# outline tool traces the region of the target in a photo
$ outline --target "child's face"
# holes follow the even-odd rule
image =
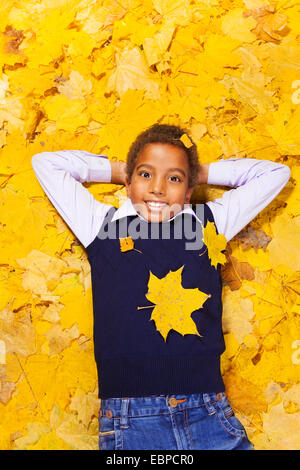
[[[130,183],[126,182],[127,195],[131,200],[137,212],[145,219],[152,222],[159,222],[167,220],[182,210],[185,203],[189,203],[194,187],[188,187],[189,173],[188,159],[186,153],[180,148],[168,143],[150,143],[145,146],[140,153],[137,159]]]

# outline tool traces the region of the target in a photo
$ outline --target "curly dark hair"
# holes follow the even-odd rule
[[[183,149],[187,155],[189,167],[189,178],[188,183],[189,187],[195,186],[198,181],[198,172],[200,168],[198,152],[196,145],[191,138],[187,129],[178,126],[165,124],[160,124],[156,123],[144,131],[140,133],[130,147],[127,155],[126,168],[126,174],[129,182],[131,182],[131,178],[135,167],[136,161],[143,147],[150,143],[168,143]],[[185,133],[189,138],[193,145],[188,148],[184,144],[179,138]]]

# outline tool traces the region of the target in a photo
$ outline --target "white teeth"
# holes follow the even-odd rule
[[[151,202],[147,202],[147,204],[151,207],[162,207],[168,204],[166,203]]]

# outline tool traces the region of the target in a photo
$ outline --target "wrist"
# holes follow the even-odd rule
[[[198,173],[198,184],[206,184],[208,179],[208,175],[210,163],[206,163],[204,164],[200,164],[200,167]]]
[[[125,185],[125,181],[126,173],[125,171],[126,167],[126,163],[121,161],[115,160],[114,161],[110,161],[111,167],[111,182],[112,184],[116,184]]]

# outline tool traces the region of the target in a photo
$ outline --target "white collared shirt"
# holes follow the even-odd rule
[[[127,216],[132,215],[138,215],[142,220],[147,221],[142,215],[138,214],[132,203],[131,199],[127,198],[125,202],[121,205],[112,218],[112,221],[114,221]],[[190,204],[185,204],[183,210],[179,212],[169,219],[167,220],[172,220],[180,214],[184,213],[188,213],[194,215],[192,216],[196,216],[193,210],[192,209]]]
[[[81,183],[86,182],[111,182],[111,167],[109,159],[104,155],[99,155],[80,150],[60,150],[62,151],[38,153],[32,157],[32,166],[42,188],[58,212],[85,248],[97,237],[106,214],[112,205],[99,202]],[[236,188],[224,192],[221,198],[206,202],[213,214],[218,232],[223,234],[228,242],[275,198],[290,179],[290,168],[286,165],[267,160],[244,158],[233,158],[210,163],[207,184],[222,185]],[[129,197],[116,211],[113,217],[113,221],[129,215],[137,215],[144,220],[136,211]],[[171,220],[183,212],[195,214],[189,204],[185,204],[184,209],[175,215]]]

